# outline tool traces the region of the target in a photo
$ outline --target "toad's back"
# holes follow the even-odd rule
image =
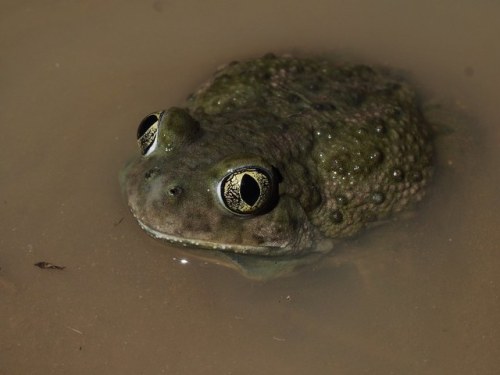
[[[407,84],[382,71],[365,65],[335,64],[322,60],[270,56],[260,59],[230,64],[218,71],[212,80],[198,90],[189,100],[189,108],[194,114],[207,119],[218,134],[230,133],[231,142],[246,152],[268,155],[286,183],[280,186],[280,194],[292,197],[299,202],[313,225],[326,237],[339,237],[353,234],[366,224],[400,210],[421,198],[424,186],[431,175],[431,147],[426,124],[419,111],[415,94]]]

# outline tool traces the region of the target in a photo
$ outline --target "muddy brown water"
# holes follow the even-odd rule
[[[0,374],[500,374],[500,232],[499,228],[500,114],[498,103],[500,92],[500,50],[498,46],[500,6],[495,2],[413,1],[251,1],[8,1],[0,3],[0,180]],[[268,51],[349,56],[356,60],[397,67],[409,72],[425,97],[453,103],[470,115],[468,131],[456,133],[441,155],[443,163],[426,199],[411,219],[391,221],[358,237],[330,257],[294,276],[266,282],[249,281],[232,270],[199,261],[149,238],[135,223],[121,197],[116,175],[126,159],[137,152],[134,137],[138,122],[148,112],[178,104],[221,63],[261,55]],[[67,267],[63,270],[42,270],[32,265],[41,260]]]

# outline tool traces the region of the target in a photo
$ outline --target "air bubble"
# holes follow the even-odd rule
[[[396,181],[399,182],[403,181],[404,177],[404,173],[401,169],[397,168],[396,167],[391,173],[392,178]]]
[[[386,133],[386,127],[385,129],[384,125],[378,124],[380,125],[376,125],[375,130],[377,134],[382,135]]]
[[[374,150],[368,155],[369,159],[372,164],[378,164],[382,162],[383,158],[383,154],[382,152],[378,150]]]

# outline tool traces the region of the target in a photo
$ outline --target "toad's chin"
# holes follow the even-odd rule
[[[179,246],[196,248],[200,249],[215,250],[243,254],[260,255],[265,256],[282,255],[284,251],[292,244],[286,242],[282,245],[273,244],[260,246],[236,244],[217,242],[199,239],[191,239],[172,235],[157,231],[139,220],[138,221],[139,225],[149,234],[156,239],[160,239]]]

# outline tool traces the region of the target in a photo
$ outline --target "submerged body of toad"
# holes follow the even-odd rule
[[[420,199],[431,172],[431,147],[426,124],[419,111],[414,91],[406,84],[377,69],[362,65],[338,64],[322,60],[266,56],[259,59],[228,65],[217,72],[212,80],[203,86],[188,99],[185,108],[174,108],[148,115],[139,126],[138,139],[142,154],[127,165],[122,174],[122,183],[132,212],[143,228],[155,237],[188,246],[263,256],[294,256],[329,249],[328,240],[352,235],[367,224],[401,210]]]

